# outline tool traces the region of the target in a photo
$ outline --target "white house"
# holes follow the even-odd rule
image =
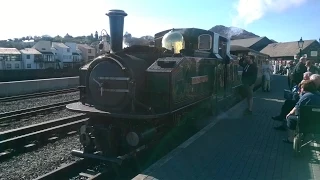
[[[20,51],[22,55],[22,62],[25,70],[26,69],[42,69],[39,64],[42,63],[43,59],[42,54],[37,50],[33,48],[27,48],[20,50]]]
[[[43,58],[41,62],[39,62],[39,69],[54,68],[59,68],[59,65],[56,60],[56,54],[55,50],[52,46],[51,42],[49,41],[39,41],[31,48],[33,48],[37,50],[41,53]]]
[[[23,69],[21,55],[20,51],[15,48],[0,48],[0,69],[3,70],[10,70]]]
[[[52,47],[56,49],[56,53],[57,57],[63,65],[63,67],[68,67],[68,64],[72,64],[73,60],[72,59],[72,52],[70,47],[62,43],[56,42],[52,42]]]
[[[75,63],[81,62],[82,60],[82,53],[78,48],[76,43],[72,42],[66,42],[65,45],[69,47],[71,49],[72,55],[72,61]]]

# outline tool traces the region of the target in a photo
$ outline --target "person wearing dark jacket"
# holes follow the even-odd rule
[[[315,67],[309,59],[307,62],[306,60],[306,65],[305,65],[307,69],[307,71],[312,73],[313,74],[319,74],[320,72],[320,71],[316,66]]]
[[[257,66],[254,62],[255,57],[251,55],[250,55],[245,58],[241,58],[239,62],[239,65],[243,67],[242,77],[242,81],[245,92],[247,97],[248,107],[245,112],[245,114],[252,114],[253,96],[253,90],[255,82],[256,82],[258,70]]]
[[[301,57],[299,61],[293,70],[291,80],[292,78],[292,85],[294,86],[299,84],[303,79],[303,75],[306,71],[307,73],[307,67],[305,65],[306,59],[305,57]]]
[[[288,68],[287,66],[288,76],[288,85],[289,89],[292,89],[293,87],[292,83],[292,79],[291,79],[294,68],[295,67],[292,61],[290,61],[289,64]]]

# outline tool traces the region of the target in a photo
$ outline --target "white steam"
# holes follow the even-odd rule
[[[229,27],[228,30],[229,31],[225,33],[229,39],[233,36],[235,36],[239,35],[243,33],[243,29],[235,27]]]
[[[233,17],[232,21],[232,25],[235,26],[240,27],[244,25],[245,26],[263,17],[266,13],[275,12],[281,12],[288,9],[292,7],[296,7],[306,2],[308,0],[239,0],[237,4],[235,6],[237,11],[237,15]]]

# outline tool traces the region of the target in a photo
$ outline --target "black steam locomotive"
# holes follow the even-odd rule
[[[80,130],[80,140],[85,151],[77,156],[86,157],[95,152],[100,152],[102,158],[114,157],[125,154],[138,147],[151,141],[160,134],[176,126],[184,120],[187,114],[200,107],[203,112],[207,111],[212,112],[216,109],[224,106],[234,100],[234,89],[240,85],[237,67],[233,62],[230,53],[230,43],[228,39],[209,31],[193,28],[166,30],[155,35],[154,47],[144,46],[133,46],[122,49],[124,17],[128,14],[121,10],[110,10],[108,14],[110,23],[111,52],[98,57],[80,69],[80,102],[67,105],[67,109],[78,112],[87,113],[90,117],[86,125],[82,126]]]

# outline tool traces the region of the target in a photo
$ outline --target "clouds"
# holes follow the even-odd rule
[[[232,21],[232,25],[234,26],[241,27],[246,26],[263,17],[266,13],[273,12],[279,13],[284,11],[292,7],[297,7],[301,5],[307,1],[308,0],[239,0],[234,6],[237,12],[235,16],[233,16]]]

